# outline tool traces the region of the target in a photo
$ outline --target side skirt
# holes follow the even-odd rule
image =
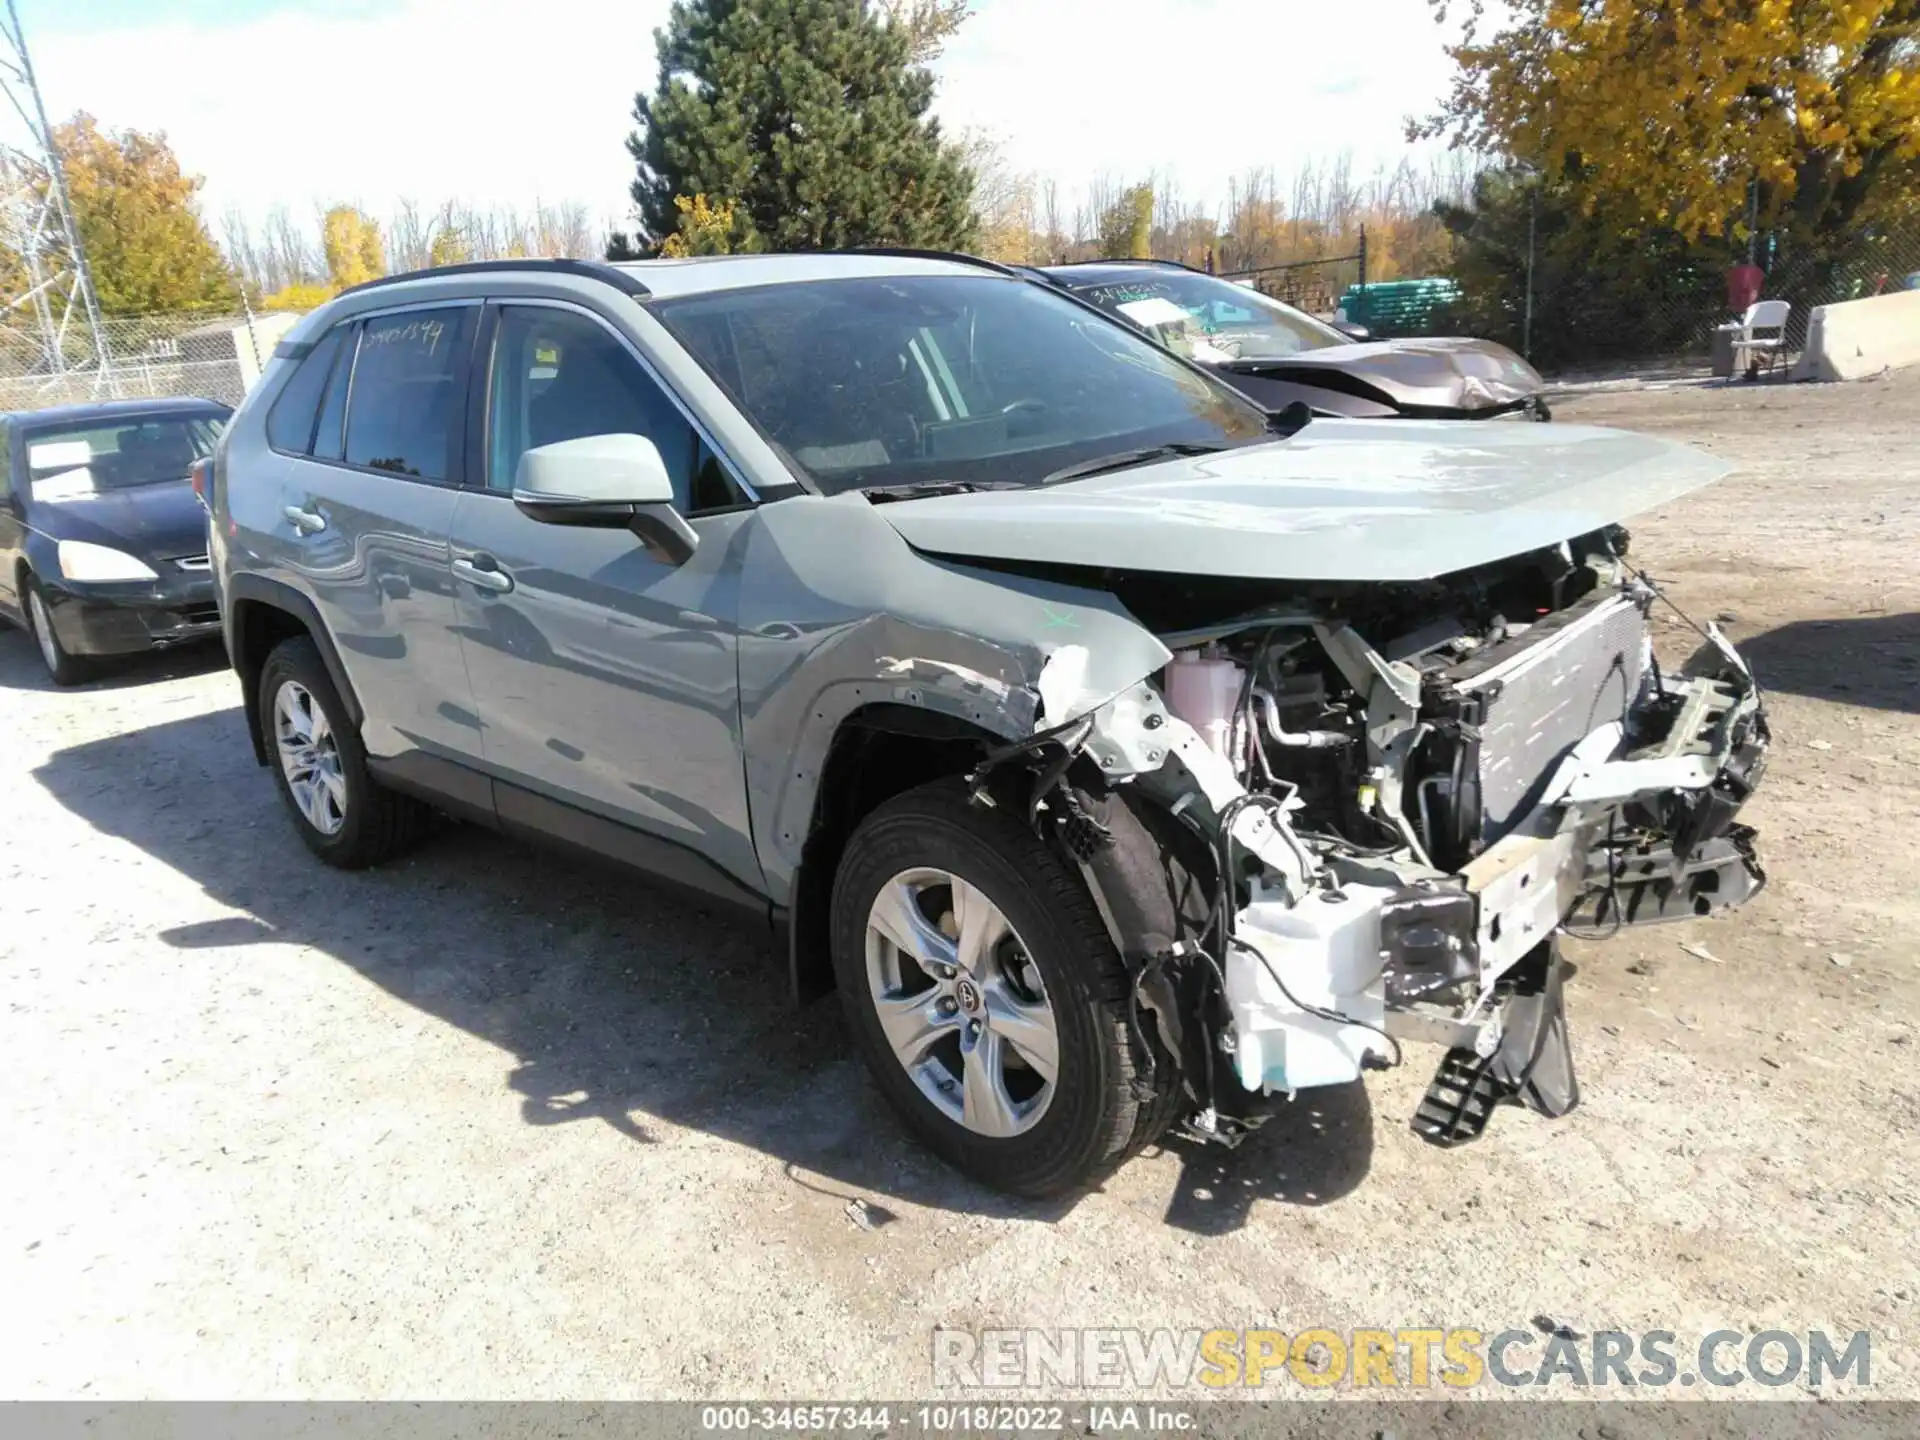
[[[750,913],[776,929],[769,901],[687,847],[484,774],[458,762],[417,750],[395,759],[368,757],[368,769],[378,781],[463,819],[521,839],[594,857],[645,875],[700,901],[722,903]]]

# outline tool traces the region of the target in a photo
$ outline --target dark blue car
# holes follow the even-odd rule
[[[55,683],[65,685],[85,679],[95,658],[124,655],[216,636],[220,622],[208,554],[206,513],[191,485],[190,467],[209,455],[232,412],[228,406],[195,398],[90,403],[0,415],[0,614],[28,628]]]

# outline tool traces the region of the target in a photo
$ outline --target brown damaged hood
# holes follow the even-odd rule
[[[1539,373],[1517,354],[1497,343],[1460,336],[1372,341],[1323,348],[1284,357],[1234,360],[1216,366],[1255,395],[1259,381],[1327,390],[1373,406],[1361,414],[1397,413],[1429,419],[1500,412],[1542,395],[1545,385]]]

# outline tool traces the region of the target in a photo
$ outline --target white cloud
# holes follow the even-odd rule
[[[1349,152],[1360,176],[1405,157],[1404,120],[1436,105],[1451,68],[1426,0],[1003,0],[981,6],[943,60],[941,113],[951,122],[984,129],[1000,138],[1011,168],[1055,177],[1069,191],[1096,175],[1135,180],[1150,171],[1176,176],[1184,197],[1218,203],[1232,175],[1271,165],[1283,174],[1306,160]]]
[[[357,200],[382,213],[403,195],[427,203],[452,197],[479,204],[583,201],[594,214],[622,215],[632,171],[624,146],[634,92],[655,77],[654,26],[666,19],[665,0],[406,0],[384,14],[325,17],[287,12],[209,25],[160,24],[107,32],[28,34],[50,112],[60,116],[85,107],[107,124],[166,130],[185,167],[206,177],[202,209],[216,217],[232,206],[256,215],[277,202],[302,212],[331,199]]]
[[[29,33],[51,113],[87,108],[107,124],[166,130],[187,168],[207,177],[202,208],[215,218],[231,207],[257,216],[276,203],[303,215],[314,205],[344,198],[385,213],[399,197],[490,204],[578,201],[608,219],[625,213],[632,165],[623,148],[634,90],[652,85],[656,65],[652,34],[669,7],[660,0],[405,0],[379,14],[275,14],[203,24],[159,23],[110,31]],[[983,129],[1001,138],[1011,165],[1053,176],[1070,192],[1092,174],[1175,173],[1189,198],[1218,199],[1232,173],[1350,150],[1360,172],[1403,155],[1402,120],[1439,98],[1448,66],[1423,0],[986,0],[941,63],[940,112],[952,129]]]

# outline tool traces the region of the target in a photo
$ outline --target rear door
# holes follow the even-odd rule
[[[480,303],[444,301],[389,310],[342,323],[321,340],[275,402],[266,427],[279,467],[274,487],[236,487],[231,509],[240,516],[243,489],[268,488],[271,512],[255,519],[274,574],[311,598],[366,712],[362,736],[370,753],[434,784],[457,780],[434,760],[477,766],[482,746],[455,626],[449,542],[454,505],[467,473],[464,413]],[[476,778],[471,799],[485,807],[487,787]]]
[[[753,519],[747,491],[673,395],[606,321],[575,305],[532,302],[500,306],[476,370],[474,431],[488,455],[478,485],[461,496],[453,525],[455,581],[467,667],[480,717],[501,820],[561,833],[719,894],[762,890],[750,834],[739,726],[736,645],[740,530]],[[510,495],[520,455],[531,446],[604,433],[639,433],[655,441],[675,481],[677,507],[701,537],[695,555],[678,567],[653,557],[629,531],[544,525],[521,514]]]

